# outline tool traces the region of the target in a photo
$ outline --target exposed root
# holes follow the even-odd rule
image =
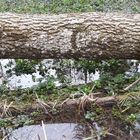
[[[85,106],[91,102],[94,103],[92,102],[96,102],[97,98],[94,99],[93,97],[90,97],[90,95],[86,95],[82,96],[79,100],[79,110],[80,108],[84,111]]]

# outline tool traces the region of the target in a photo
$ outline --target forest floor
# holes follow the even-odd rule
[[[1,100],[0,105],[0,128],[7,128],[11,127],[14,129],[21,127],[25,125],[39,124],[42,120],[46,123],[65,122],[74,122],[79,123],[83,122],[92,124],[94,122],[98,122],[100,126],[102,126],[106,135],[113,134],[114,136],[119,135],[119,137],[124,136],[128,136],[130,128],[135,128],[135,122],[140,121],[140,112],[139,108],[140,94],[139,92],[127,93],[123,93],[123,95],[115,96],[110,96],[101,91],[91,92],[87,94],[79,92],[76,87],[68,87],[70,88],[55,89],[55,93],[51,94],[46,92],[35,92],[31,90],[27,90],[10,91],[2,95],[0,99]],[[115,129],[120,131],[115,131]]]

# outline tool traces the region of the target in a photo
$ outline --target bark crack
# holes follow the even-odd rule
[[[71,36],[71,43],[72,49],[75,49],[73,50],[77,49],[77,45],[76,41],[78,32],[77,30],[73,30],[73,32]]]

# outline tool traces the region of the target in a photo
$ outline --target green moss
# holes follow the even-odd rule
[[[115,106],[112,110],[112,116],[115,118],[123,119],[123,117],[120,110],[117,108]]]
[[[0,119],[0,129],[2,127],[6,127],[10,125],[11,125],[11,121],[7,119]]]
[[[0,11],[3,12],[7,11],[8,12],[27,13],[63,13],[76,12],[80,12],[99,11],[115,11],[122,10],[130,12],[139,12],[140,10],[138,9],[140,9],[139,5],[137,1],[133,1],[127,0],[125,2],[121,0],[108,0],[110,1],[104,0],[19,0],[1,0],[0,3]]]

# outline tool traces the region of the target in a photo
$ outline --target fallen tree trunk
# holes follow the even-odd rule
[[[96,97],[96,95],[98,96],[98,94],[97,94],[93,93],[89,95],[85,95],[79,98],[72,99],[68,98],[62,102],[60,103],[56,103],[58,104],[51,102],[45,103],[45,102],[40,100],[39,98],[37,101],[37,105],[33,106],[34,109],[34,107],[36,108],[38,107],[44,109],[46,112],[55,108],[55,109],[59,110],[63,109],[68,111],[69,110],[73,111],[78,109],[84,111],[85,109],[86,108],[94,104],[95,105],[102,107],[110,107],[110,108],[115,105],[117,105],[117,103],[118,99],[116,97],[112,96],[108,97]],[[95,94],[95,96],[93,95]]]
[[[140,14],[133,15],[117,13],[75,13],[71,14],[49,15],[28,15],[4,13],[0,13],[0,58],[25,58],[29,59],[44,58],[72,58],[76,59],[81,58],[95,59],[93,58],[102,59],[116,58],[125,59],[140,59]]]
[[[65,114],[70,113],[68,114],[73,114],[82,113],[86,111],[86,109],[91,109],[98,106],[103,108],[106,109],[110,109],[115,106],[119,106],[121,108],[126,108],[121,112],[129,111],[127,110],[133,109],[134,106],[125,107],[127,106],[125,105],[131,102],[134,105],[133,103],[139,104],[140,100],[140,93],[138,92],[127,93],[123,95],[113,96],[108,96],[104,97],[104,93],[98,92],[96,93],[90,93],[89,95],[85,95],[78,98],[68,98],[63,101],[60,100],[60,101],[51,102],[43,101],[38,98],[37,99],[34,103],[26,104],[25,103],[23,107],[22,101],[21,104],[22,104],[20,108],[18,103],[18,105],[14,104],[14,102],[8,103],[5,101],[0,104],[0,118],[2,118],[10,116],[16,116],[20,114],[31,114],[34,112],[41,112],[41,114],[37,114],[40,116],[42,114],[46,116],[44,117],[51,118],[49,117],[53,118],[53,116],[57,116],[58,114],[62,114],[62,112]]]

